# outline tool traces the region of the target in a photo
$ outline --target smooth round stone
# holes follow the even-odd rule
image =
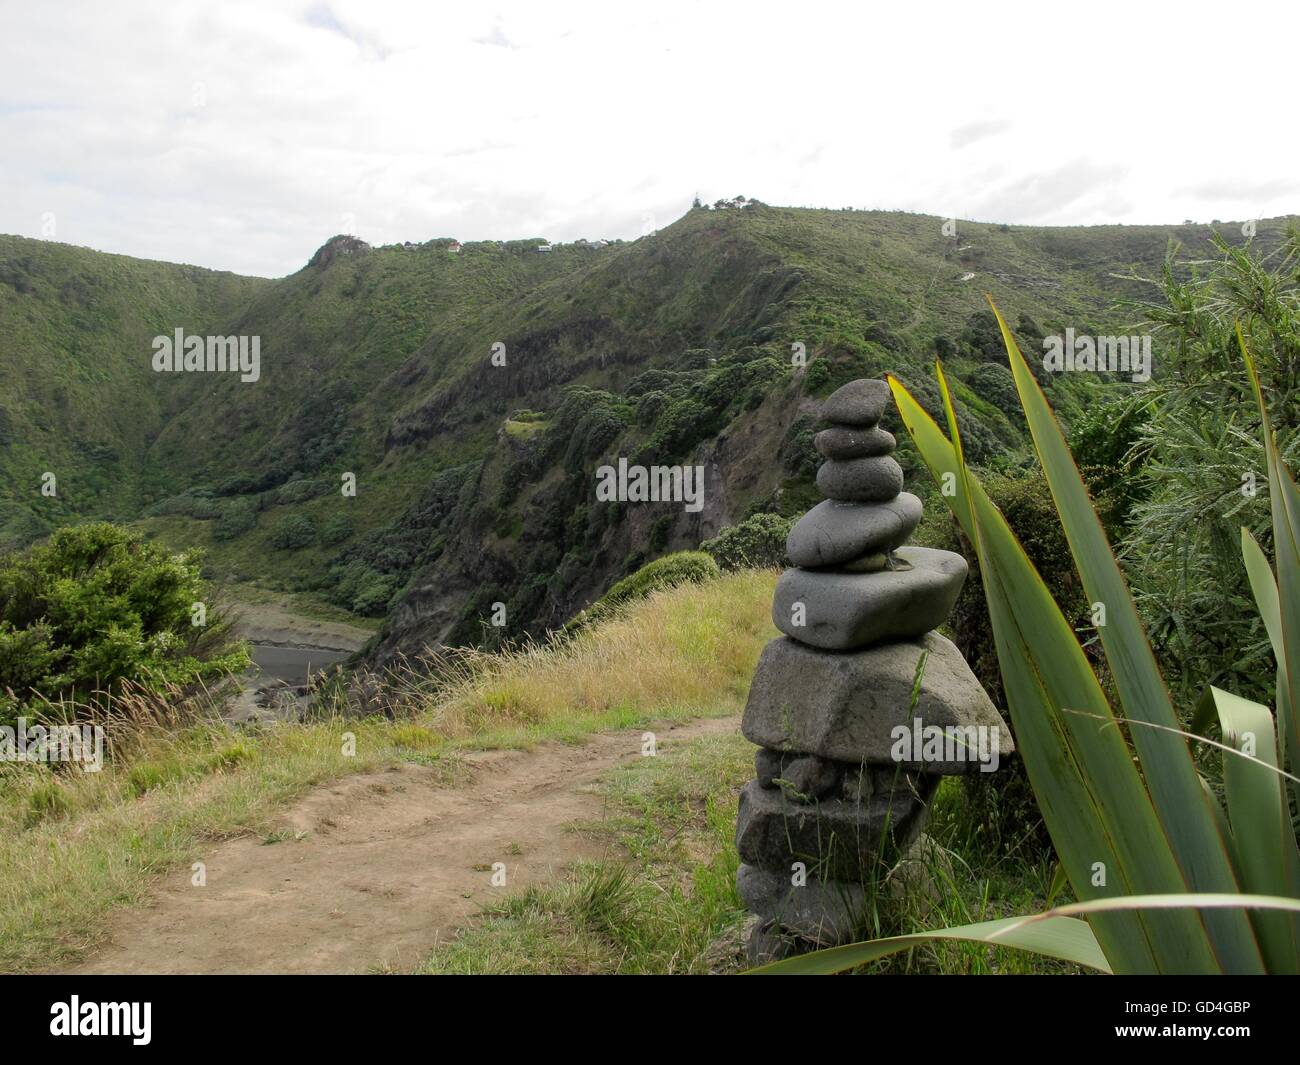
[[[878,422],[883,414],[891,393],[886,382],[874,379],[858,379],[843,385],[829,396],[823,405],[821,415],[828,422],[853,426],[870,426]]]
[[[836,459],[847,459],[886,455],[896,450],[896,439],[892,434],[876,426],[865,428],[845,426],[835,426],[815,434],[814,444],[819,453],[825,458]]]
[[[787,538],[786,550],[792,565],[809,568],[840,565],[869,554],[890,551],[904,544],[922,517],[922,503],[914,494],[904,492],[885,503],[857,503],[826,500],[805,514],[793,527]]]
[[[903,487],[904,479],[902,468],[891,456],[874,457],[848,460],[828,460],[819,467],[816,479],[817,487],[827,498],[843,501],[866,502],[885,502],[897,496]]]
[[[911,569],[858,574],[822,570],[788,569],[778,581],[773,601],[773,619],[777,628],[797,641],[814,647],[837,650],[864,648],[881,642],[914,639],[941,625],[952,610],[968,571],[966,560],[954,552],[918,547],[903,547],[896,553]]]

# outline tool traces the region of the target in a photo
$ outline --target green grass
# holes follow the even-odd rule
[[[584,864],[547,884],[531,887],[486,908],[478,920],[424,960],[417,972],[428,974],[639,974],[732,973],[748,968],[744,953],[747,915],[736,893],[735,818],[740,787],[753,776],[754,746],[736,733],[662,746],[658,754],[609,772],[600,785],[610,811],[602,821],[578,826],[585,836],[607,843],[612,857]],[[938,888],[931,894],[881,895],[863,927],[864,935],[900,934],[956,923],[1011,915],[1044,903],[1052,878],[1050,864],[994,854],[967,820],[959,781],[949,779],[941,786],[928,832],[943,850],[927,866]],[[867,972],[1001,974],[1075,972],[1074,968],[1008,949],[952,942],[913,950],[871,966]]]

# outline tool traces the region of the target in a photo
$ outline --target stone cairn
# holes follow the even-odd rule
[[[917,846],[940,775],[978,770],[977,752],[947,746],[948,759],[924,756],[919,744],[898,745],[896,726],[932,735],[935,729],[985,727],[987,764],[1013,751],[1009,730],[955,646],[934,630],[949,616],[969,569],[957,553],[904,545],[922,517],[921,501],[903,489],[903,471],[893,457],[896,439],[878,425],[891,392],[882,380],[855,380],[830,395],[821,413],[830,426],[814,438],[824,460],[816,484],[827,498],[802,517],[789,534],[786,550],[793,565],[778,581],[773,604],[774,624],[785,634],[766,645],[753,680],[742,722],[743,734],[757,745],[756,778],[741,791],[737,830],[739,896],[758,918],[749,943],[750,961],[756,964],[801,951],[853,941],[871,898],[887,871]],[[921,685],[913,706],[913,687],[923,654]]]

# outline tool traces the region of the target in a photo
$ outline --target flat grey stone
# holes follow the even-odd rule
[[[796,862],[803,862],[809,874],[820,879],[870,880],[879,875],[881,861],[890,862],[905,850],[920,833],[928,813],[928,802],[938,785],[939,777],[897,770],[896,786],[876,789],[865,802],[856,803],[834,797],[810,804],[792,800],[779,788],[764,788],[758,780],[750,781],[741,792],[736,831],[737,850],[742,861],[764,869],[788,873]]]
[[[914,494],[904,492],[885,503],[856,503],[827,500],[820,503],[800,518],[788,535],[786,547],[791,563],[797,567],[812,568],[844,564],[867,554],[892,550],[903,545],[919,523],[922,515],[922,502]]]
[[[941,625],[951,612],[969,569],[964,557],[952,552],[918,547],[902,547],[895,554],[912,568],[861,574],[788,568],[778,581],[773,601],[773,621],[779,630],[805,644],[831,650],[853,650],[883,642],[916,638]]]
[[[870,911],[868,890],[861,883],[809,880],[804,886],[792,886],[790,872],[776,873],[741,863],[737,872],[736,890],[747,908],[763,920],[769,936],[785,935],[793,938],[810,940],[821,947],[856,941],[860,936],[854,933],[865,932]],[[765,945],[774,946],[770,938]]]
[[[812,755],[774,751],[760,748],[755,759],[757,780],[764,788],[779,788],[794,801],[815,801],[839,789],[844,767],[839,763]]]
[[[877,423],[882,416],[891,395],[888,383],[874,379],[857,379],[842,386],[830,395],[824,403],[821,412],[822,417],[829,422],[852,426],[868,426]]]
[[[980,771],[980,753],[1003,760],[1015,750],[1010,731],[955,646],[935,632],[918,639],[849,653],[833,653],[816,650],[784,637],[769,642],[759,660],[742,719],[742,732],[751,742],[770,749],[810,753],[841,762],[863,762],[939,774],[957,774]],[[986,747],[957,749],[953,759],[928,757],[909,741],[901,745],[898,738],[914,734],[918,719],[922,728],[956,729],[981,728]],[[918,661],[928,651],[916,707],[911,706],[911,691]]]
[[[896,439],[892,434],[876,426],[864,428],[841,426],[835,426],[817,433],[814,439],[814,445],[820,454],[827,458],[842,459],[887,455],[896,449]]]
[[[821,464],[816,475],[817,488],[831,500],[861,502],[885,502],[893,499],[901,492],[904,481],[903,471],[895,459],[887,456],[841,460],[831,459]]]

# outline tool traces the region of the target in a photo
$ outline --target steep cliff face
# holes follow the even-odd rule
[[[578,438],[578,429],[561,424],[541,430],[537,440],[523,443],[504,428],[486,460],[462,485],[455,510],[434,535],[446,538],[437,558],[418,570],[406,591],[396,599],[372,653],[380,663],[418,654],[429,645],[496,642],[555,629],[602,594],[616,580],[659,554],[694,547],[744,517],[750,507],[779,507],[790,475],[769,458],[794,426],[812,415],[817,403],[803,393],[799,378],[783,381],[762,404],[731,419],[722,430],[688,450],[674,466],[693,468],[703,480],[696,510],[684,500],[603,502],[597,498],[600,467],[616,470],[620,458],[648,461],[647,432],[634,424],[578,466],[541,468],[538,481],[520,485],[519,478],[546,460],[546,434],[560,443]]]

